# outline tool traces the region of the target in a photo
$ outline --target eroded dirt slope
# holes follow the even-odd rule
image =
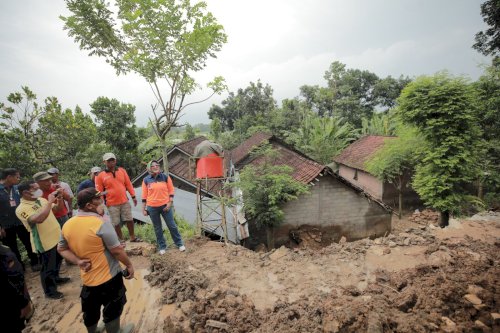
[[[228,245],[199,238],[187,242],[188,251],[181,253],[177,249],[169,250],[165,256],[154,255],[150,258],[139,256],[131,257],[139,273],[137,280],[127,281],[127,303],[123,319],[124,323],[135,322],[138,332],[446,332],[500,332],[500,267],[500,216],[495,213],[461,221],[453,220],[449,228],[442,229],[434,227],[435,216],[428,212],[419,215],[402,221],[395,220],[393,234],[373,240],[366,239],[350,243],[343,242],[318,249],[305,242],[297,249],[280,248],[266,253],[254,252],[239,246]],[[46,300],[41,293],[38,274],[28,273],[28,285],[37,307],[36,314],[26,332],[84,332],[79,300],[80,284],[77,267],[69,266],[66,271],[74,280],[61,288],[66,298],[58,301]]]

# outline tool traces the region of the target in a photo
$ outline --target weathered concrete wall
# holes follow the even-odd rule
[[[388,205],[396,209],[398,206],[398,192],[396,188],[393,184],[386,182],[382,182],[372,175],[366,172],[359,170],[357,172],[357,179],[355,179],[356,170],[344,165],[339,165],[339,175],[341,176],[351,183],[361,188],[377,199],[381,200]],[[422,203],[417,193],[410,187],[403,187],[403,206],[405,210],[409,210],[422,207]],[[406,183],[411,182],[411,176],[406,173],[405,178]]]
[[[321,233],[320,243],[324,246],[337,241],[344,235],[349,241],[369,237],[381,236],[391,231],[391,214],[378,204],[368,199],[330,175],[319,177],[319,182],[310,188],[310,193],[299,197],[299,199],[285,204],[283,208],[285,215],[285,221],[274,230],[275,246],[291,245],[290,233],[303,228],[313,228]],[[250,233],[252,238],[247,245],[251,248],[259,243],[266,243],[266,231],[257,229],[251,223]]]
[[[357,176],[356,173],[356,169],[351,168],[344,165],[339,165],[339,175],[341,176],[351,183],[361,188],[376,198],[382,200],[383,192],[383,186],[382,182],[372,175],[366,172],[357,169]]]

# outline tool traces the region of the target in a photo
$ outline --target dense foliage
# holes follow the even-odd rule
[[[72,15],[60,18],[65,22],[64,28],[79,45],[81,49],[89,51],[89,55],[96,55],[102,57],[116,69],[117,74],[135,72],[144,78],[151,86],[155,99],[151,117],[154,129],[163,151],[164,167],[168,171],[166,152],[168,145],[167,136],[171,128],[179,126],[178,121],[186,107],[196,102],[187,102],[187,98],[199,87],[192,74],[203,69],[207,60],[220,51],[227,38],[222,27],[211,13],[206,10],[206,2],[200,1],[192,5],[189,0],[153,0],[122,0],[111,3],[104,0],[66,0],[66,4]],[[209,97],[224,90],[226,86],[222,77],[217,77],[206,86],[214,91]],[[163,90],[161,83],[165,84],[169,87]]]
[[[404,122],[416,126],[418,130],[426,140],[427,145],[421,162],[417,165],[413,182],[413,186],[425,203],[442,212],[442,225],[447,225],[449,213],[457,213],[467,192],[464,186],[474,180],[477,174],[476,165],[480,132],[475,116],[475,107],[474,92],[470,84],[462,78],[454,78],[445,73],[439,73],[431,77],[424,76],[417,79],[404,89],[399,99],[399,114]]]
[[[473,48],[485,55],[500,56],[500,0],[486,0],[481,6],[481,14],[485,22],[489,27],[485,31],[481,31],[476,34],[475,39],[476,42],[473,46]]]
[[[113,113],[120,111],[114,109],[107,113],[102,109],[98,117],[99,125],[95,123],[91,116],[83,113],[78,106],[74,110],[64,109],[55,97],[46,98],[42,105],[38,102],[36,94],[27,87],[22,87],[21,91],[12,93],[7,98],[7,102],[0,104],[1,123],[0,142],[0,168],[8,168],[13,167],[19,169],[24,178],[29,178],[38,171],[44,171],[51,167],[57,167],[61,173],[61,178],[75,188],[78,183],[88,177],[87,173],[92,166],[102,166],[102,154],[112,150],[118,157],[119,165],[126,166],[132,177],[140,167],[140,158],[137,154],[138,136],[135,124],[134,107],[128,106],[128,119],[123,114]],[[127,164],[122,164],[121,157],[132,156]],[[99,102],[112,100],[105,98],[101,98],[92,104],[96,107]],[[115,120],[113,115],[120,118]],[[114,100],[118,106],[119,101]]]

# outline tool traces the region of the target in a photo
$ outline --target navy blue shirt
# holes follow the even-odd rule
[[[77,189],[77,193],[78,193],[84,189],[89,188],[95,188],[95,183],[91,179],[87,179],[79,184]]]
[[[12,187],[8,188],[5,187],[4,184],[0,184],[0,225],[4,228],[8,228],[16,226],[23,225],[22,224],[15,214],[15,211],[20,202],[20,195],[17,188],[17,185],[13,185]],[[16,204],[11,206],[11,199]]]

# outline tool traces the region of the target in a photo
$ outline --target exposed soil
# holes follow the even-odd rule
[[[162,256],[153,255],[150,260],[139,256],[132,259],[141,273],[139,279],[128,282],[128,300],[124,322],[136,322],[138,332],[429,332],[500,332],[500,214],[482,215],[466,220],[452,220],[449,228],[441,229],[434,226],[431,218],[415,221],[414,217],[394,221],[394,231],[386,237],[373,240],[367,239],[349,243],[343,242],[319,249],[303,247],[294,249],[281,248],[265,253],[254,252],[235,245],[228,245],[199,238],[187,243],[188,250],[184,254],[172,249]],[[63,301],[49,301],[40,297],[39,279],[29,276],[30,290],[37,304],[37,312],[28,331],[84,332],[78,298],[80,286],[76,267],[68,267],[68,273],[74,277],[74,282],[61,288],[66,296]]]

